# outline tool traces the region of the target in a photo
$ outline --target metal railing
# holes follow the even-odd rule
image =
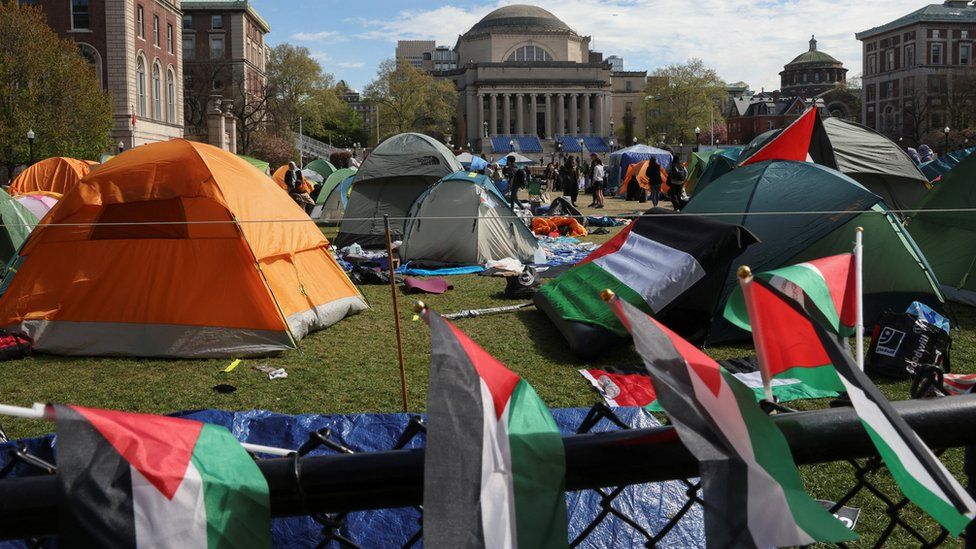
[[[646,539],[645,547],[653,547],[684,519],[694,506],[704,505],[696,479],[699,464],[679,440],[672,426],[633,430],[616,417],[612,409],[601,403],[595,405],[578,427],[578,434],[564,437],[567,491],[598,490],[600,510],[570,543],[571,547],[583,545],[589,535],[610,515],[624,521]],[[290,458],[259,459],[257,463],[269,484],[272,515],[278,517],[308,515],[322,526],[320,547],[332,543],[345,547],[356,547],[356,540],[347,539],[339,532],[348,512],[405,507],[421,508],[423,492],[424,449],[401,449],[426,429],[421,416],[412,418],[392,450],[381,452],[356,453],[337,442],[328,429],[311,432],[307,442]],[[910,504],[901,494],[877,477],[884,467],[854,410],[848,406],[814,411],[779,413],[772,417],[785,436],[798,466],[840,462],[850,465],[850,484],[831,510],[835,511],[856,497],[874,497],[884,509],[883,516],[875,517],[883,526],[878,534],[864,542],[880,548],[896,535],[925,547],[939,546],[949,537],[934,521],[921,526],[916,519],[904,518]],[[7,466],[0,470],[0,479],[8,475],[15,464],[31,468],[37,475],[0,480],[0,539],[41,538],[57,534],[57,509],[59,494],[55,467],[21,449],[13,449]],[[976,395],[895,402],[895,408],[929,446],[938,450],[965,447],[965,472],[972,492],[976,476],[976,416]],[[625,486],[680,479],[686,485],[686,500],[663,528],[651,533],[614,504]],[[597,433],[589,432],[601,422],[611,422],[621,430]],[[965,536],[967,548],[976,546],[976,529],[971,525]],[[422,537],[422,524],[404,546],[414,546]],[[325,448],[334,454],[307,456],[312,450]]]

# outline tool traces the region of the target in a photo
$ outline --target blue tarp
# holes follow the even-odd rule
[[[287,448],[298,448],[306,441],[309,433],[325,428],[331,429],[334,440],[357,452],[382,451],[392,449],[411,417],[405,414],[306,415],[292,416],[262,411],[233,412],[205,410],[179,413],[174,415],[225,426],[239,439],[247,442]],[[414,507],[350,513],[338,532],[363,547],[400,547],[416,533],[421,515]],[[659,533],[687,500],[687,487],[680,481],[630,486],[613,502],[613,506],[650,532]],[[274,546],[281,548],[315,547],[320,541],[322,528],[309,517],[276,518],[273,523]],[[646,540],[624,521],[610,515],[599,523],[583,545],[589,548],[643,548]],[[601,511],[601,496],[597,491],[569,492],[566,496],[571,540],[580,534]],[[658,545],[664,547],[705,547],[701,506],[695,506]],[[16,445],[26,445],[31,454],[53,462],[54,436],[0,444],[0,469],[10,460],[9,451]],[[553,409],[553,415],[563,435],[574,434],[589,409]],[[650,413],[640,408],[616,408],[615,413],[624,423],[637,429],[660,425]],[[18,463],[10,476],[23,476],[37,474],[36,470]],[[594,428],[595,432],[617,430],[609,421],[603,421]],[[424,437],[420,435],[408,444],[407,448],[423,447]],[[0,548],[27,547],[23,542],[0,543]],[[312,452],[313,456],[332,452],[321,449]],[[41,546],[54,547],[53,542]]]
[[[613,152],[610,156],[611,173],[615,175],[616,179],[610,183],[619,187],[621,182],[620,179],[626,175],[628,167],[632,164],[642,162],[654,157],[665,170],[669,169],[672,159],[672,154],[665,150],[645,145],[640,144]]]

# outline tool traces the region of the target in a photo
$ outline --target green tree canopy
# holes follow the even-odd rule
[[[701,127],[704,134],[713,122],[717,125],[724,123],[721,110],[721,103],[726,93],[726,85],[713,70],[706,67],[701,59],[690,59],[687,63],[673,65],[657,69],[649,79],[649,83],[645,91],[645,119],[652,136],[666,134],[666,140],[689,142],[694,139],[694,127]]]
[[[109,132],[112,126],[112,108],[108,95],[103,91],[91,65],[84,60],[73,41],[61,38],[47,25],[40,9],[21,5],[15,0],[0,0],[0,162],[9,169],[28,160],[28,144],[26,136],[29,129],[35,132],[34,159],[55,156],[67,156],[86,159],[97,159],[100,153],[110,149]]]
[[[397,63],[391,59],[380,64],[376,79],[367,85],[364,94],[365,101],[378,106],[381,139],[393,135],[406,132],[420,132],[439,137],[449,134],[452,129],[452,118],[456,115],[458,94],[452,82],[436,79],[428,73],[418,70],[409,63]]]

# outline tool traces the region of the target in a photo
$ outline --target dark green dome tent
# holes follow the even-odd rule
[[[976,208],[976,155],[966,158],[947,174],[921,205],[908,224],[908,228],[933,268],[947,297],[951,300],[976,306],[976,234],[976,217],[972,212],[944,211],[937,210]]]
[[[319,158],[309,162],[303,167],[305,169],[314,171],[319,174],[324,178],[327,178],[338,169],[329,161]]]
[[[885,310],[904,311],[913,300],[941,310],[944,298],[924,257],[908,233],[888,210],[880,198],[844,174],[814,163],[787,161],[766,161],[735,169],[700,191],[682,212],[710,216],[715,219],[744,226],[759,238],[760,243],[752,246],[739,259],[737,264],[748,265],[757,272],[851,251],[856,227],[864,227],[865,252],[864,261],[865,323],[870,327]],[[747,334],[717,315],[708,337],[708,343],[747,338]],[[734,272],[729,272],[719,311],[737,283]]]
[[[385,245],[384,215],[389,215],[394,240],[402,239],[408,211],[419,196],[442,178],[463,169],[452,152],[444,145],[431,137],[416,133],[406,133],[390,137],[374,149],[357,172],[335,245],[340,248],[357,242],[364,247],[380,247]]]

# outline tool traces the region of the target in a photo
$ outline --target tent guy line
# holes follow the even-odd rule
[[[0,404],[0,415],[5,416],[39,420],[54,420],[53,407],[42,403],[34,403],[31,408]],[[248,452],[280,456],[289,456],[295,453],[295,451],[286,449],[248,443],[240,442],[241,446]]]

